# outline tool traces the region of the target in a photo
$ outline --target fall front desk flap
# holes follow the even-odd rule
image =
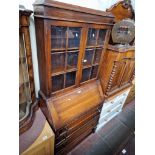
[[[82,114],[83,114],[88,111],[94,107],[95,107],[103,102],[103,95],[101,89],[100,83],[99,81],[95,81],[95,82],[87,84],[75,89],[74,91],[71,91],[67,93],[65,93],[65,95],[54,96],[56,97],[51,98],[47,101],[53,120],[53,124],[56,129],[60,128],[64,125],[73,120]]]

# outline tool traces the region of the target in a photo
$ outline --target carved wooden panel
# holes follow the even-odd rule
[[[131,2],[128,2],[128,3],[124,1],[120,1],[105,11],[110,12],[115,16],[115,22],[118,22],[124,19],[130,18],[128,19],[134,19],[134,11],[132,7]]]
[[[126,63],[125,68],[125,72],[124,70],[123,76],[121,80],[121,86],[131,82],[134,77],[132,76],[134,76],[134,72],[135,64],[134,60],[127,60]]]
[[[122,75],[122,71],[123,73],[126,62],[124,61],[114,61],[113,67],[111,73],[108,84],[107,88],[106,93],[110,92],[118,88],[119,88],[120,83],[121,81],[120,82]]]

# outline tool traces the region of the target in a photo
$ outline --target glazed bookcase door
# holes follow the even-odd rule
[[[60,26],[52,26],[51,24],[51,81],[52,93],[55,92],[71,87],[76,85],[77,74],[78,68],[79,70],[78,64],[78,60],[79,58],[80,48],[81,32],[82,28],[80,27]]]
[[[82,62],[82,72],[81,83],[82,83],[89,80],[97,78],[99,66],[101,57],[103,50],[104,42],[106,34],[106,30],[105,29],[101,29],[89,28],[88,30],[86,46],[83,57]]]
[[[23,33],[20,32],[19,39],[20,37],[19,48],[20,48],[19,53],[19,108],[20,110],[19,115],[19,119],[22,119],[26,114],[28,109],[29,109],[31,102],[32,104],[31,96],[30,83],[29,78],[28,67],[26,53],[24,46],[24,37]]]
[[[121,84],[119,85],[123,86],[129,84],[131,81],[134,73],[135,67],[135,63],[134,59],[127,59],[126,62],[126,64],[124,72],[121,80]]]

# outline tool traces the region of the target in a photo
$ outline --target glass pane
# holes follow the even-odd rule
[[[28,106],[27,103],[24,103],[19,105],[19,111],[20,109],[19,114],[19,119],[21,119],[25,116],[27,107]]]
[[[28,109],[27,107],[32,103],[31,97],[31,93],[29,79],[28,66],[27,62],[26,51],[24,47],[24,34],[20,33],[19,38],[19,119],[23,118],[25,115]]]
[[[62,49],[66,48],[66,44],[67,34],[67,27],[56,26],[52,26],[51,29],[51,48],[54,49]]]
[[[27,70],[27,66],[26,65],[28,64],[24,64],[20,63],[19,68],[19,101],[20,105],[23,104],[31,103],[31,95],[29,86],[29,82]],[[26,109],[20,109],[20,113],[26,113]],[[20,107],[26,108],[26,106],[22,106]]]
[[[78,52],[68,52],[67,55],[67,69],[77,68],[78,56]]]
[[[91,68],[85,68],[87,69],[83,69],[82,72],[82,77],[81,82],[83,82],[89,80],[89,77]]]
[[[94,55],[94,49],[86,49],[84,58],[83,63],[84,66],[91,65],[92,63],[93,53]]]
[[[96,78],[98,69],[98,66],[93,66],[91,72],[91,77],[89,78],[93,79],[91,78]]]
[[[97,45],[103,45],[104,43],[105,38],[106,34],[106,30],[102,29],[100,31],[99,29],[99,34],[98,38]]]
[[[97,48],[95,51],[95,54],[93,64],[101,62],[100,61],[101,55],[102,53],[102,49],[101,48]]]
[[[89,29],[88,33],[87,42],[87,46],[95,46],[96,45],[97,33],[97,29]]]
[[[52,65],[52,73],[54,73],[64,71],[65,67],[65,53],[55,53],[51,55],[51,59],[52,63],[51,61]]]
[[[76,71],[72,72],[66,73],[66,80],[65,87],[69,87],[70,86],[75,85],[76,73]]]
[[[64,74],[60,74],[62,75],[53,76],[52,79],[52,92],[57,91],[63,89],[64,83]]]
[[[80,44],[80,38],[81,32],[81,28],[69,28],[68,33],[68,48],[78,48]]]

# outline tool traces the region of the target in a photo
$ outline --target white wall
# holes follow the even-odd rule
[[[104,11],[112,5],[121,0],[56,0],[58,1],[72,4],[81,6],[98,10]],[[34,72],[35,88],[36,92],[36,96],[38,96],[38,93],[37,93],[40,88],[39,81],[38,67],[37,52],[36,44],[35,33],[34,21],[33,14],[32,14],[30,18],[30,31],[31,43],[32,53],[32,57]],[[33,11],[33,6],[32,4],[36,1],[34,0],[20,0],[20,2],[19,4],[24,6],[27,9],[29,9]],[[135,0],[132,0],[133,7],[134,9]]]
[[[85,7],[99,10],[104,11],[112,5],[121,0],[56,0],[58,1],[66,3],[68,3],[81,6]],[[33,6],[32,4],[36,1],[34,0],[20,0],[20,4],[25,6],[28,9],[33,10]]]

